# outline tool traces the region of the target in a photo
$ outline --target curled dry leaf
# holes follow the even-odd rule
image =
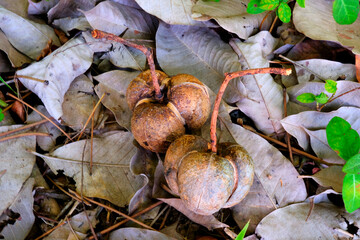
[[[8,209],[21,216],[16,220],[14,224],[9,224],[3,228],[0,234],[6,239],[14,239],[12,240],[21,239],[25,239],[29,233],[35,221],[35,217],[33,211],[33,207],[34,199],[32,193],[34,182],[34,178],[29,178],[24,184],[21,189],[21,190],[11,204]],[[0,221],[8,218],[4,212],[5,211],[1,211],[3,215],[0,215]],[[6,189],[7,194],[2,195],[6,195],[12,190]]]
[[[28,0],[29,5],[28,8],[28,14],[33,15],[48,14],[46,13],[60,1],[58,0],[51,0],[35,2],[31,0]]]
[[[53,21],[53,25],[56,26],[62,30],[67,36],[71,35],[69,33],[69,31],[76,29],[81,31],[85,31],[91,28],[90,24],[88,22],[85,17],[72,18],[69,17],[65,18],[57,19]]]
[[[15,49],[8,40],[5,34],[1,31],[0,32],[0,50],[4,51],[10,61],[11,65],[16,68],[21,66],[26,63],[30,63],[32,60]]]
[[[349,25],[341,25],[337,24],[332,16],[333,5],[333,1],[321,0],[318,1],[307,1],[305,9],[297,5],[296,5],[293,12],[293,19],[295,26],[298,31],[303,33],[307,36],[315,40],[326,40],[338,42],[343,45],[353,49],[351,50],[356,54],[360,54],[359,28],[360,30],[360,18],[358,18],[353,24]]]
[[[83,12],[92,28],[114,34],[119,35],[129,28],[130,29],[138,31],[140,33],[145,33],[150,34],[155,32],[155,25],[156,21],[150,15],[143,11],[132,7],[114,2],[109,1],[105,1],[100,3],[95,7],[88,11]],[[156,4],[153,1],[152,4]]]
[[[268,13],[264,12],[259,14],[250,14],[246,11],[249,0],[224,0],[220,1],[197,1],[192,10],[192,17],[196,20],[204,21],[205,20],[215,19],[221,27],[225,29],[230,32],[236,33],[240,38],[245,39],[259,30],[260,25],[262,25],[262,29],[268,29],[273,21],[274,15],[268,16],[263,23],[262,21]]]
[[[197,23],[191,17],[191,10],[193,6],[193,0],[177,0],[179,1],[165,0],[150,1],[144,0],[135,0],[140,6],[143,9],[150,14],[155,16],[165,22],[169,24],[184,25],[193,25]]]
[[[41,53],[41,52],[46,46],[50,39],[53,43],[53,44],[60,47],[60,43],[52,28],[44,24],[40,24],[23,18],[15,14],[0,6],[0,16],[2,20],[0,23],[0,27],[10,42],[15,48],[29,57],[35,60]]]
[[[135,192],[143,186],[143,178],[140,176],[135,176],[130,171],[129,167],[130,161],[136,150],[132,143],[133,137],[131,133],[127,132],[113,131],[115,132],[109,132],[102,137],[93,139],[93,160],[92,175],[90,175],[89,165],[90,161],[90,140],[83,140],[68,144],[59,148],[47,155],[36,154],[44,159],[54,173],[62,169],[65,175],[73,178],[76,183],[76,190],[80,193],[83,189],[83,194],[89,197],[96,197],[105,199],[116,205],[121,206],[128,204]]]
[[[227,101],[234,103],[239,107],[239,109],[252,119],[257,127],[266,134],[273,134],[271,133],[281,134],[283,131],[282,127],[279,121],[283,118],[283,92],[281,86],[276,83],[270,74],[259,74],[251,76],[245,76],[240,79],[242,80],[232,80],[231,85],[238,89],[238,92],[242,92],[245,94],[235,97],[227,97]],[[231,40],[230,43],[233,48],[239,55],[242,68],[245,69],[262,68],[270,66],[269,62],[266,57],[273,51],[278,41],[278,39],[273,38],[269,32],[263,31],[243,42],[238,39]]]
[[[214,31],[206,28],[191,26],[179,26],[160,23],[156,36],[156,53],[157,59],[161,67],[167,74],[172,75],[180,74],[184,73],[193,75],[215,92],[217,92],[224,78],[224,72],[231,72],[241,70],[237,55],[233,51],[228,44],[224,43]],[[234,91],[239,94],[236,88]]]
[[[78,10],[83,10],[85,11],[90,9],[94,7],[96,2],[96,0],[59,0],[59,1],[54,7],[49,10],[47,14],[48,18],[48,21],[51,22],[55,19],[57,19],[67,17],[77,17],[81,16],[81,12]]]
[[[271,213],[262,220],[256,229],[256,235],[260,238],[270,240],[274,239],[278,240],[299,239],[354,239],[344,234],[344,231],[348,231],[350,226],[359,226],[359,211],[355,212],[352,214],[347,213],[344,208],[338,208],[331,204],[325,203],[316,204],[311,212],[310,216],[307,219],[310,209],[310,203],[298,203],[277,210]],[[353,237],[358,237],[358,233],[357,231]]]
[[[0,153],[0,172],[5,171],[0,180],[0,191],[7,194],[0,194],[0,203],[1,201],[0,210],[1,213],[12,204],[14,200],[19,192],[23,184],[29,177],[32,171],[33,167],[35,163],[35,157],[26,150],[35,151],[36,140],[35,136],[27,136],[25,137],[17,138],[1,142]],[[6,126],[0,127],[0,133],[6,132],[17,128],[22,126],[18,125],[14,125],[10,126]]]
[[[99,99],[94,92],[94,86],[92,81],[86,76],[83,74],[76,78],[71,84],[69,88],[64,97],[64,100],[62,104],[63,114],[61,118],[63,122],[63,124],[68,126],[75,130],[81,130],[84,126]],[[101,120],[103,114],[101,106],[98,106],[93,116],[94,120],[94,126],[96,127]],[[88,124],[87,128],[91,128],[91,124]]]
[[[80,36],[69,41],[61,47],[40,61],[36,62],[25,68],[16,72],[17,75],[21,75],[48,81],[48,84],[29,79],[27,78],[19,77],[20,81],[30,90],[36,94],[41,99],[50,115],[57,120],[59,120],[63,114],[62,105],[64,96],[70,85],[75,78],[85,72],[90,67],[92,60],[93,52]]]
[[[327,144],[326,134],[325,130],[328,123],[334,116],[338,116],[343,118],[351,124],[352,128],[359,132],[360,132],[360,109],[353,107],[342,107],[335,111],[325,113],[325,112],[310,111],[302,112],[298,114],[289,116],[280,121],[287,132],[296,138],[299,144],[304,150],[308,151],[311,147],[319,157],[321,157],[326,161],[330,163],[343,164],[344,160],[339,157]]]
[[[130,130],[130,126],[131,112],[126,101],[126,90],[131,80],[133,80],[139,73],[138,71],[134,72],[123,71],[119,70],[110,71],[94,77],[99,83],[95,88],[96,93],[99,97],[106,93],[102,101],[105,107],[113,112],[117,121],[119,125],[129,130]]]

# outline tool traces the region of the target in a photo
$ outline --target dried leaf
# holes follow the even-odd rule
[[[2,235],[6,239],[12,240],[25,239],[30,231],[35,221],[35,217],[33,211],[33,204],[34,200],[33,198],[32,191],[34,183],[34,178],[29,178],[24,184],[21,190],[13,201],[9,208],[15,213],[20,214],[20,218],[16,220],[14,224],[9,224],[1,231],[0,236]],[[0,215],[0,221],[7,219],[6,213],[5,214]],[[7,194],[2,194],[7,195],[11,189],[6,189]]]
[[[120,126],[124,127],[130,131],[130,121],[132,113],[127,104],[125,96],[127,87],[131,80],[135,78],[140,72],[131,72],[116,70],[114,71],[110,71],[94,77],[95,80],[99,81],[99,84],[94,88],[98,96],[102,96],[102,94],[106,93],[102,101],[105,107],[113,112],[117,121]]]
[[[281,86],[276,83],[270,74],[259,74],[252,76],[244,76],[241,80],[232,80],[232,85],[238,88],[238,92],[246,92],[246,95],[240,96],[236,99],[232,98],[231,102],[235,102],[239,109],[252,119],[260,130],[267,134],[273,134],[271,133],[281,134],[283,130],[279,120],[283,119],[283,92]],[[243,69],[248,69],[270,67],[269,61],[266,58],[274,49],[278,41],[277,39],[273,38],[269,32],[263,31],[243,42],[237,39],[231,40],[233,48],[239,55],[241,64]]]
[[[167,74],[172,75],[183,73],[191,74],[196,77],[216,93],[224,79],[224,72],[230,72],[241,70],[237,55],[232,50],[228,44],[225,44],[215,32],[207,28],[196,27],[192,26],[184,26],[168,25],[161,23],[156,34],[156,53],[157,59],[161,67]],[[237,90],[233,90],[239,94]]]
[[[315,205],[308,219],[307,219],[310,209],[310,205],[307,203],[297,203],[277,210],[271,213],[262,220],[256,229],[256,235],[260,238],[270,240],[274,239],[278,240],[299,239],[354,239],[345,235],[341,230],[348,231],[350,224],[359,225],[359,211],[352,214],[347,213],[344,208],[338,208],[331,204],[325,203],[315,204]],[[354,237],[358,237],[357,233]]]
[[[29,5],[27,1],[21,0],[10,0],[12,1],[6,0],[0,0],[0,5],[10,11],[24,18],[28,18],[27,10],[28,6]]]
[[[137,190],[143,187],[143,178],[138,176],[134,176],[130,171],[129,167],[130,161],[136,150],[132,143],[133,137],[131,133],[115,131],[109,132],[103,137],[93,139],[93,160],[92,175],[90,176],[89,168],[90,158],[90,140],[82,140],[77,142],[71,143],[57,149],[49,155],[36,154],[44,159],[54,173],[60,170],[64,170],[64,174],[74,179],[76,183],[76,189],[79,194],[82,188],[84,196],[103,198],[119,206],[123,206],[128,204],[130,200]]]
[[[181,199],[173,198],[169,198],[167,199],[163,198],[158,199],[160,200],[175,208],[176,209],[187,217],[194,222],[204,226],[208,228],[210,230],[218,228],[222,228],[227,227],[229,226],[219,221],[212,215],[200,215],[195,213],[191,211],[186,207]]]
[[[35,2],[31,0],[28,0],[29,5],[28,10],[28,14],[32,15],[36,15],[45,14],[60,1],[58,0],[47,0],[43,1]]]
[[[89,10],[95,6],[95,4],[96,0],[60,0],[54,7],[49,10],[47,14],[48,16],[48,21],[51,22],[55,19],[63,18],[68,17],[78,17],[82,15],[81,11],[78,10],[85,10],[83,11]]]
[[[128,28],[143,33],[151,34],[155,32],[155,28],[154,21],[149,14],[141,10],[117,3],[108,1],[100,3],[94,8],[88,11],[83,12],[89,23],[94,29],[97,29],[117,35],[119,35],[124,32]]]
[[[169,24],[193,25],[197,23],[191,17],[191,10],[193,6],[193,1],[189,0],[181,0],[177,1],[165,0],[150,1],[144,0],[135,0],[140,6],[143,9],[150,14],[155,16],[159,18],[163,21]]]
[[[19,119],[23,122],[25,121],[25,112],[23,104],[18,101],[15,101],[12,106],[11,109],[11,111],[15,113]]]
[[[4,51],[6,54],[11,63],[12,67],[16,67],[14,68],[20,67],[24,64],[26,63],[30,63],[32,60],[18,51],[11,45],[6,36],[1,30],[0,33],[0,50]]]
[[[0,23],[0,27],[1,29],[7,37],[9,41],[15,48],[29,57],[35,60],[40,54],[47,44],[49,40],[53,41],[54,45],[60,46],[60,43],[52,28],[44,24],[40,24],[23,18],[11,12],[0,6],[0,16],[2,20]]]
[[[145,239],[150,240],[174,240],[174,238],[166,236],[165,234],[155,231],[145,229],[133,228],[122,228],[112,232],[110,235],[109,240],[118,240],[122,239],[131,240]]]
[[[322,170],[310,176],[303,176],[306,178],[311,178],[315,180],[318,184],[324,187],[332,187],[336,192],[341,193],[342,189],[343,181],[345,174],[346,173],[342,172],[342,167],[340,166],[331,166]]]
[[[76,29],[78,30],[85,31],[91,28],[90,24],[88,22],[85,17],[72,18],[68,17],[66,18],[56,19],[53,21],[53,25],[58,27],[59,28],[63,31],[64,31],[67,36],[70,36],[69,31]]]
[[[0,177],[0,192],[7,194],[0,194],[0,211],[1,213],[6,209],[13,203],[21,188],[23,184],[29,177],[32,171],[33,167],[35,163],[35,157],[26,150],[34,151],[36,143],[35,136],[29,136],[25,137],[9,140],[0,143],[0,171],[7,171]],[[13,125],[11,126],[6,126],[0,127],[0,133],[5,132],[21,127],[21,125]]]
[[[321,157],[328,162],[333,163],[343,164],[344,162],[335,152],[331,150],[327,143],[325,131],[326,127],[328,123],[334,116],[338,116],[343,118],[351,124],[352,128],[359,132],[360,132],[360,109],[352,107],[342,107],[335,111],[325,113],[325,112],[310,111],[302,112],[298,114],[289,116],[280,121],[287,132],[296,138],[300,146],[307,151],[309,150],[311,144],[312,149]]]
[[[24,69],[17,71],[17,75],[22,75],[48,81],[48,84],[25,78],[19,78],[22,83],[30,90],[36,94],[41,99],[50,115],[56,119],[59,120],[63,113],[62,106],[63,98],[71,83],[75,78],[85,72],[90,67],[92,60],[93,51],[86,45],[81,37],[79,37],[69,41],[51,54],[40,61],[35,63]]]
[[[82,74],[76,78],[71,84],[69,88],[64,97],[64,100],[62,104],[63,113],[62,118],[64,124],[70,127],[75,130],[81,130],[84,126],[99,99],[94,92],[94,87],[93,83],[89,78]],[[95,128],[101,119],[102,115],[102,110],[100,105],[95,111],[94,116],[93,114]],[[91,128],[91,124],[88,124],[87,128]]]
[[[273,21],[274,14],[267,17],[263,23],[262,21],[268,13],[264,12],[259,14],[251,14],[247,13],[247,5],[249,2],[249,0],[233,0],[211,1],[202,1],[204,0],[196,2],[192,9],[192,17],[196,20],[200,20],[202,21],[206,20],[215,19],[221,27],[225,29],[230,32],[236,33],[240,38],[245,39],[252,35],[259,30],[259,26],[262,25],[262,29],[268,29]]]
[[[345,46],[351,47],[353,52],[356,54],[360,54],[360,47],[359,34],[358,29],[360,29],[360,20],[358,17],[357,21],[350,25],[338,25],[332,17],[333,7],[333,2],[325,0],[320,0],[318,1],[306,1],[306,7],[302,8],[296,5],[293,11],[293,20],[297,30],[303,33],[308,37],[315,40],[325,40],[338,42]]]

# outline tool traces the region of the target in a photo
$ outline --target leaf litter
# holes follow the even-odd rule
[[[190,239],[213,236],[217,239],[228,239],[237,234],[250,218],[249,237],[268,239],[292,238],[299,239],[322,237],[328,239],[358,237],[358,213],[349,214],[339,205],[332,202],[330,194],[341,193],[344,161],[328,146],[324,129],[333,116],[343,117],[359,132],[359,85],[356,81],[354,54],[358,53],[357,21],[351,25],[340,27],[332,21],[330,6],[327,1],[306,2],[306,8],[301,8],[295,3],[292,24],[274,24],[274,14],[263,13],[254,15],[246,13],[247,1],[230,0],[214,1],[172,1],[164,0],[152,2],[139,0],[93,1],[71,0],[27,2],[0,0],[1,50],[9,65],[0,73],[7,81],[15,78],[15,84],[8,82],[28,102],[44,115],[56,121],[57,127],[33,111],[19,105],[11,110],[2,107],[6,119],[0,122],[0,189],[8,194],[3,194],[0,222],[5,225],[0,232],[7,239],[37,238],[44,233],[45,239],[75,239],[95,238],[94,232],[110,233],[109,239],[170,239],[183,237]],[[209,216],[200,215],[188,210],[180,199],[169,191],[164,176],[163,155],[147,152],[134,143],[130,121],[132,114],[126,102],[126,89],[132,79],[151,66],[139,50],[113,41],[93,38],[89,30],[101,30],[118,35],[135,43],[153,48],[156,66],[170,76],[182,73],[191,74],[200,79],[208,88],[212,104],[226,73],[248,69],[269,67],[281,64],[285,66],[293,65],[294,73],[288,77],[265,74],[233,79],[226,91],[218,118],[217,135],[220,141],[236,142],[248,151],[255,167],[255,179],[248,195],[238,205]],[[323,91],[326,78],[338,81],[336,95],[320,111],[316,105],[300,103],[295,99],[298,95],[309,92],[316,95]],[[70,40],[62,45],[53,27],[63,30]],[[210,119],[197,134],[209,140]],[[294,61],[288,61],[274,54],[275,49]],[[1,93],[10,92],[6,85],[0,85]],[[119,227],[129,219],[133,221],[114,231],[111,226]],[[22,124],[25,130],[12,133],[20,126],[13,123]],[[67,140],[58,128],[69,133]],[[6,101],[13,106],[12,98],[4,97]],[[125,214],[136,216],[143,224]],[[34,61],[49,51],[42,60]],[[323,47],[331,52],[331,56],[324,52]],[[15,109],[21,109],[21,114],[17,116]],[[166,235],[153,230],[165,230]],[[346,52],[348,57],[344,59],[341,54]],[[31,196],[34,185],[36,194]],[[290,34],[291,42],[285,35]],[[286,133],[291,137],[285,140]]]

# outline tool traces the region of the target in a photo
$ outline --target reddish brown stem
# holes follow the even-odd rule
[[[223,95],[228,84],[231,79],[248,75],[262,74],[269,73],[276,74],[287,75],[291,74],[291,69],[275,68],[259,68],[257,69],[251,69],[230,73],[225,73],[225,78],[220,88],[215,100],[214,109],[211,118],[210,134],[211,142],[211,148],[212,152],[216,153],[217,151],[216,140],[217,142],[216,135],[216,128],[217,118],[219,111],[220,103]]]
[[[155,98],[159,101],[162,97],[158,80],[155,70],[155,66],[153,57],[153,53],[152,49],[150,49],[144,46],[140,45],[134,43],[117,36],[113,34],[104,32],[99,30],[94,30],[91,32],[93,37],[97,39],[104,38],[108,40],[115,41],[123,44],[127,46],[135,48],[143,52],[145,55],[147,59],[150,69],[153,85],[153,86],[155,93]]]
[[[333,97],[331,97],[328,102],[327,102],[320,107],[319,110],[320,111],[328,104],[333,101],[345,95],[357,90],[360,90],[360,87],[355,87],[357,88],[352,89],[341,94],[336,97],[331,98]]]

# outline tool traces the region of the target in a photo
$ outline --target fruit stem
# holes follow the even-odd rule
[[[258,68],[256,69],[252,69],[244,70],[236,72],[229,73],[225,73],[225,78],[217,94],[211,119],[210,131],[211,145],[211,151],[215,153],[217,152],[216,126],[219,109],[222,97],[230,80],[235,78],[240,77],[247,75],[263,74],[268,73],[284,75],[290,75],[292,70],[290,68],[286,69],[280,68]]]
[[[155,67],[152,49],[146,47],[141,45],[136,44],[127,40],[110,33],[107,33],[96,29],[91,32],[93,38],[97,39],[104,38],[104,39],[118,42],[130,47],[136,48],[137,49],[144,53],[147,59],[150,69],[153,86],[155,93],[155,99],[157,100],[161,100],[162,96],[159,85],[157,76],[155,71]]]

